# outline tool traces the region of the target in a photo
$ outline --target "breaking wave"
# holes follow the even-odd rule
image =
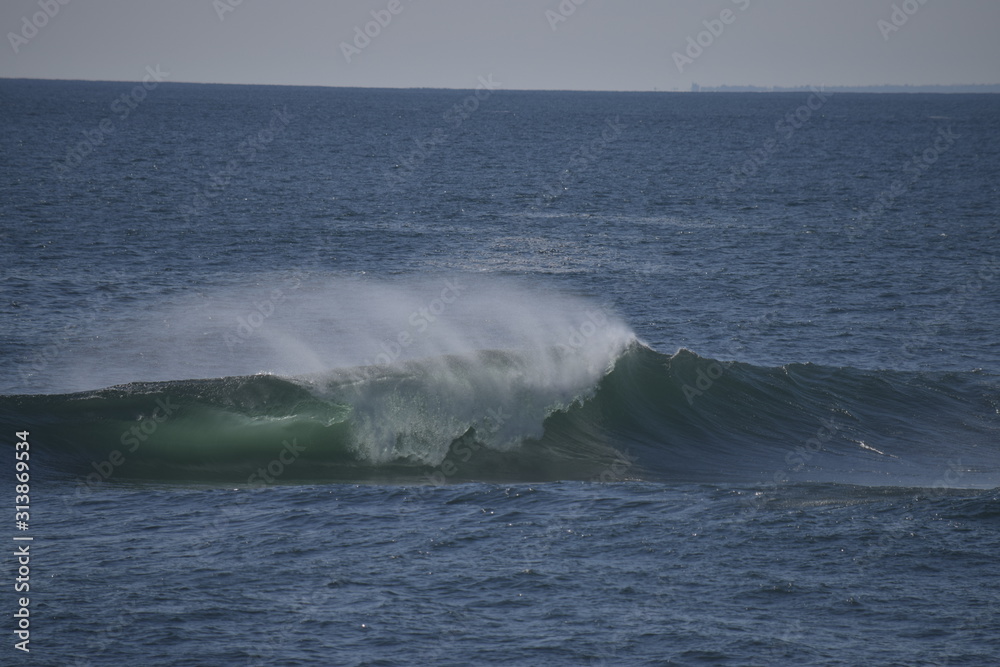
[[[672,356],[655,351],[630,336],[609,337],[597,351],[565,345],[532,351],[489,350],[346,368],[315,375],[288,377],[261,375],[160,382],[138,382],[71,394],[0,396],[0,421],[6,431],[31,430],[34,464],[95,484],[130,479],[210,480],[258,485],[323,480],[404,482],[527,481],[574,479],[781,483],[803,481],[894,486],[994,487],[1000,484],[1000,383],[985,373],[922,373],[862,370],[803,364],[768,367],[704,358],[683,348]]]

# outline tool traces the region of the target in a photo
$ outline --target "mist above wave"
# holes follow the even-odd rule
[[[348,367],[392,364],[422,358],[469,354],[481,350],[562,350],[586,359],[580,366],[606,368],[608,361],[635,335],[615,314],[590,299],[531,287],[515,281],[458,275],[393,280],[337,277],[309,274],[255,276],[252,284],[233,287],[211,287],[156,303],[139,305],[116,301],[94,326],[93,336],[74,345],[58,364],[26,379],[33,393],[66,393],[138,381],[160,381],[249,375],[265,373],[289,377],[307,376]]]

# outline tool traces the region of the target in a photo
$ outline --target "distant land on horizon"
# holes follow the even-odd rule
[[[867,86],[819,86],[822,90],[831,92],[876,93],[1000,93],[1000,84],[960,84],[958,85],[889,85]],[[729,85],[719,86],[703,86],[693,83],[690,92],[800,92],[814,90],[816,86],[774,87]]]

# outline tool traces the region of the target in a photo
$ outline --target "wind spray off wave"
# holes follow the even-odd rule
[[[792,364],[771,368],[705,358],[684,349],[670,356],[649,348],[619,318],[592,301],[501,282],[442,280],[407,286],[383,282],[312,279],[274,293],[266,304],[249,289],[214,292],[167,306],[162,313],[110,321],[108,334],[117,344],[91,348],[61,383],[100,382],[75,392],[14,393],[0,398],[0,423],[34,430],[53,468],[100,482],[113,478],[195,479],[252,483],[324,479],[413,481],[607,479],[710,481],[816,481],[879,485],[947,483],[980,487],[999,483],[997,377],[982,373],[912,373]]]
[[[633,337],[631,330],[600,303],[570,295],[541,291],[517,282],[457,276],[399,282],[297,274],[259,277],[255,284],[221,287],[161,299],[162,305],[156,309],[131,310],[125,305],[101,314],[92,336],[73,341],[71,354],[27,376],[9,376],[0,393],[66,393],[142,381],[161,381],[271,374],[286,377],[302,377],[358,366],[390,365],[408,361],[494,349],[539,350],[553,348],[578,354],[589,365],[607,366],[611,355]]]
[[[50,387],[86,387],[84,392],[3,397],[3,416],[39,426],[71,468],[84,461],[116,460],[115,476],[164,476],[240,479],[246,471],[290,449],[308,448],[298,469],[283,478],[384,476],[399,468],[406,477],[444,463],[455,440],[474,436],[477,446],[502,457],[542,434],[547,416],[589,396],[634,336],[622,322],[595,303],[570,296],[545,294],[507,283],[444,280],[404,286],[382,282],[315,279],[308,286],[297,280],[261,296],[245,288],[184,299],[140,319],[129,313],[109,323],[106,335],[118,344],[87,349],[69,374],[44,379]],[[479,468],[469,468],[470,477],[490,468],[480,456]],[[518,477],[526,467],[515,460]]]

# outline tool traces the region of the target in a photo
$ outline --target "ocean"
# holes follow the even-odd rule
[[[0,433],[6,540],[2,664],[75,665],[1000,665],[1000,97],[985,94],[633,93],[515,91],[486,73],[464,90],[390,90],[194,84],[0,80],[2,226],[0,230]]]

